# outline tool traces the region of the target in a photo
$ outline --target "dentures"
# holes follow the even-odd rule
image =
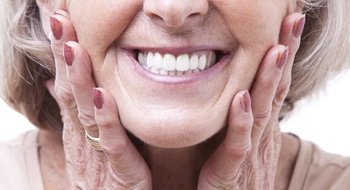
[[[140,64],[146,69],[154,73],[162,75],[181,75],[199,72],[203,71],[209,68],[217,62],[217,57],[215,51],[204,51],[196,52],[188,54],[183,54],[175,55],[170,53],[148,52],[144,52],[138,51],[137,58]]]

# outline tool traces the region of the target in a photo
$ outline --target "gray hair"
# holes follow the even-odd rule
[[[44,85],[45,81],[55,76],[54,61],[49,42],[44,34],[41,24],[39,9],[34,0],[2,0],[0,4],[0,76],[2,80],[1,85],[2,89],[1,96],[12,107],[23,114],[36,126],[60,132],[63,126],[58,106],[47,90]],[[280,114],[281,117],[285,116],[292,111],[294,104],[299,100],[309,96],[321,90],[324,86],[328,78],[350,66],[350,50],[349,46],[350,42],[350,24],[349,20],[350,0],[300,0],[298,3],[304,6],[307,20],[304,32],[303,33],[301,46],[297,54],[292,72],[292,82],[291,87],[283,108]]]

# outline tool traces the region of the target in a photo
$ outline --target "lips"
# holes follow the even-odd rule
[[[140,64],[146,69],[156,74],[165,75],[181,75],[195,73],[200,72],[209,68],[216,63],[217,59],[217,55],[216,55],[215,51],[201,51],[190,53],[179,54],[177,55],[169,53],[149,52],[144,52],[138,51],[137,59]]]

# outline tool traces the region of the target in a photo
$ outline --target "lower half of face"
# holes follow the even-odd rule
[[[208,139],[227,125],[227,117],[232,100],[236,93],[242,90],[249,90],[264,54],[273,45],[278,43],[278,36],[284,8],[273,0],[255,5],[251,3],[236,0],[226,4],[221,1],[214,1],[208,6],[208,10],[193,20],[187,20],[179,27],[168,27],[165,22],[159,22],[159,17],[165,17],[160,13],[156,18],[144,13],[141,4],[131,3],[117,6],[112,3],[107,7],[107,3],[92,6],[89,10],[97,14],[87,14],[71,11],[71,17],[77,31],[79,41],[87,50],[93,63],[95,80],[98,85],[109,90],[115,98],[123,126],[138,138],[145,142],[154,146],[171,148],[195,145]],[[123,19],[119,19],[118,14],[123,15]]]

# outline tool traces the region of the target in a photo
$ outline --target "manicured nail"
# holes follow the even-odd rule
[[[103,98],[102,93],[101,91],[95,88],[93,91],[93,98],[94,104],[97,109],[101,109],[103,106],[104,102]]]
[[[299,38],[302,34],[304,27],[306,19],[305,18],[305,14],[303,14],[301,18],[300,18],[294,23],[293,30],[293,34],[295,38]]]
[[[251,100],[249,92],[246,90],[242,97],[240,98],[240,102],[242,110],[245,112],[250,112],[251,110]]]
[[[51,16],[50,18],[50,22],[51,28],[53,35],[56,40],[60,40],[62,37],[62,23],[54,17]]]
[[[66,43],[64,43],[64,48],[63,52],[65,61],[68,66],[72,66],[74,59],[74,49],[71,47]]]
[[[287,58],[289,51],[289,47],[285,47],[287,48],[282,52],[280,52],[278,57],[277,60],[276,65],[278,69],[282,69],[284,66],[287,60]]]

